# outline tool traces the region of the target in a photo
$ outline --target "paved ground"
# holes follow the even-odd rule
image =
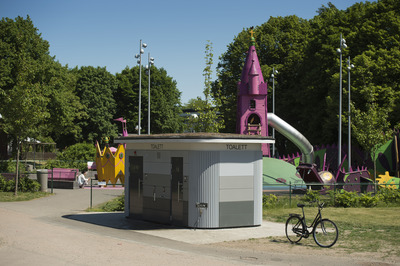
[[[90,189],[70,190],[54,189],[55,195],[27,202],[20,202],[0,203],[0,265],[120,265],[219,265],[252,264],[277,265],[352,265],[355,261],[348,259],[327,260],[327,258],[307,255],[295,255],[254,251],[252,252],[217,247],[211,243],[242,239],[246,239],[280,235],[284,235],[284,224],[264,222],[262,226],[249,228],[202,230],[185,229],[126,219],[122,213],[87,213],[83,211],[90,205]],[[122,194],[122,189],[95,189],[93,193],[93,205],[107,201]]]

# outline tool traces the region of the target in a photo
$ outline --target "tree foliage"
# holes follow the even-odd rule
[[[49,55],[49,43],[42,39],[29,17],[25,18],[18,17],[14,20],[4,17],[0,23],[1,32],[0,49],[0,99],[0,113],[3,117],[2,129],[15,139],[18,135],[21,142],[28,137],[40,139],[50,137],[62,145],[66,145],[65,141],[67,136],[71,136],[76,141],[81,129],[75,124],[75,119],[84,115],[79,104],[79,99],[75,94],[75,77],[68,68],[64,67]]]
[[[48,102],[45,91],[42,86],[43,82],[43,73],[49,58],[49,44],[41,38],[29,17],[26,20],[18,16],[15,21],[7,18],[2,19],[0,25],[0,96],[0,110],[3,120],[1,125],[4,131],[20,141],[24,139],[28,136],[36,136],[39,134],[37,126],[49,116],[46,106]]]
[[[205,77],[204,84],[204,88],[203,92],[204,94],[205,100],[203,100],[199,97],[195,100],[191,100],[190,103],[198,114],[199,115],[193,116],[188,117],[188,125],[190,129],[199,132],[218,132],[224,128],[224,123],[221,115],[219,111],[219,107],[221,104],[219,91],[212,92],[212,75],[213,55],[212,44],[209,40],[205,47],[205,63],[206,65],[203,71],[203,76]]]
[[[169,133],[180,132],[183,127],[182,121],[179,115],[181,113],[180,98],[181,94],[177,88],[176,81],[170,77],[165,69],[151,66],[150,73],[150,112],[150,126],[152,134],[163,133]],[[116,116],[126,118],[128,131],[135,134],[138,123],[139,103],[139,67],[136,66],[130,69],[126,67],[121,73],[117,73],[116,76],[118,83],[118,87],[114,92],[114,99],[118,102]],[[141,112],[141,123],[142,131],[147,133],[148,117],[148,76],[143,69],[141,83],[142,87]]]
[[[117,87],[117,82],[115,76],[109,73],[105,68],[88,66],[73,70],[75,71],[77,79],[76,86],[76,94],[79,98],[82,106],[87,114],[87,117],[83,117],[77,121],[78,124],[82,130],[82,135],[79,141],[86,141],[94,143],[105,137],[114,137],[117,133],[117,127],[114,121],[116,110],[116,103],[113,94]]]
[[[42,86],[43,82],[43,73],[49,58],[49,44],[41,38],[29,17],[26,20],[18,16],[15,20],[5,18],[2,19],[0,25],[0,112],[2,116],[1,125],[2,130],[9,135],[13,139],[17,151],[16,156],[17,161],[15,187],[15,196],[18,192],[19,156],[21,142],[28,137],[35,137],[40,135],[39,126],[49,115],[48,111],[46,107],[48,101],[45,90]]]
[[[82,129],[78,123],[79,120],[88,119],[88,116],[75,91],[76,81],[76,76],[67,66],[63,66],[58,62],[50,60],[44,77],[45,83],[42,87],[46,86],[48,88],[46,96],[48,100],[47,108],[49,113],[48,117],[41,125],[43,137],[38,138],[42,140],[48,135],[56,143],[58,148],[63,148],[81,140],[82,133]]]

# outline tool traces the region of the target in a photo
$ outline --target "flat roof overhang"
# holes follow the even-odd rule
[[[275,139],[271,137],[262,136],[258,135],[243,135],[239,134],[219,133],[173,133],[169,134],[140,135],[131,134],[125,137],[120,137],[114,140],[114,142],[119,143],[161,143],[211,143],[239,143],[270,144],[275,143]]]

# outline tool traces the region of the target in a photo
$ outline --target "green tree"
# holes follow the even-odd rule
[[[219,132],[224,126],[224,122],[222,117],[219,111],[219,107],[221,104],[219,91],[212,93],[212,75],[213,55],[212,44],[209,40],[205,47],[205,61],[206,65],[203,71],[203,76],[205,77],[204,84],[204,91],[203,91],[205,99],[204,102],[199,96],[195,101],[191,101],[192,105],[193,104],[198,115],[189,117],[189,127],[193,130],[197,132]]]
[[[176,81],[170,77],[165,69],[151,66],[150,86],[151,92],[150,98],[151,102],[150,109],[151,113],[150,124],[152,134],[181,132],[183,129],[183,122],[179,115],[181,114],[180,97],[181,94],[177,88]],[[128,132],[137,133],[135,129],[138,123],[138,113],[139,67],[137,66],[130,69],[126,67],[121,73],[117,73],[116,77],[118,82],[118,87],[114,92],[114,98],[118,104],[117,107],[117,117],[124,117],[127,121]],[[148,77],[143,69],[142,72],[142,105],[141,113],[142,117],[141,123],[142,127],[142,131],[147,133],[148,115]]]
[[[49,113],[46,107],[49,101],[46,96],[46,92],[43,86],[42,73],[44,72],[49,61],[49,45],[47,41],[43,40],[35,27],[29,17],[26,18],[18,17],[14,20],[7,18],[3,18],[0,23],[0,114],[2,115],[1,128],[13,139],[16,149],[16,157],[17,161],[15,187],[15,196],[18,191],[19,160],[20,146],[21,142],[28,137],[35,137],[40,135],[40,124],[49,117]]]
[[[58,148],[63,148],[78,142],[83,131],[77,121],[88,118],[83,106],[75,92],[76,81],[76,77],[73,71],[69,70],[67,66],[63,66],[58,62],[51,60],[44,74],[44,84],[47,88],[46,98],[48,99],[47,109],[49,110],[49,116],[41,125],[44,136],[50,136],[52,140],[56,142]]]
[[[79,98],[84,110],[87,114],[87,117],[83,117],[77,120],[77,124],[81,127],[82,131],[81,141],[86,141],[92,143],[99,141],[104,137],[113,137],[117,135],[117,126],[113,120],[115,118],[116,108],[116,104],[112,93],[117,89],[117,84],[115,76],[109,73],[105,68],[88,66],[77,69],[73,69],[77,76],[76,89],[76,93]]]

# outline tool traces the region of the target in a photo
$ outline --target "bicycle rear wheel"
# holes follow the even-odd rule
[[[302,220],[297,216],[290,216],[286,222],[285,230],[286,234],[286,235],[288,239],[291,243],[296,243],[300,241],[302,239],[304,231],[304,226]]]
[[[315,241],[320,247],[324,247],[327,248],[333,246],[336,242],[338,238],[338,231],[337,227],[334,222],[328,219],[324,219],[316,223],[313,232],[313,237]]]

